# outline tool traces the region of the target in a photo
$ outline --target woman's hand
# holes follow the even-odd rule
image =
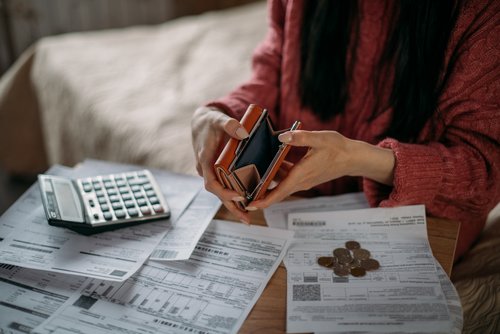
[[[393,179],[393,172],[395,160],[392,150],[382,148],[363,142],[349,139],[334,131],[298,131],[286,132],[279,136],[280,141],[289,145],[303,147],[309,147],[307,154],[289,170],[288,174],[275,189],[271,191],[263,198],[248,204],[247,210],[252,211],[260,208],[264,208],[283,199],[296,192],[309,189],[319,184],[345,176],[363,176],[384,184],[392,185]]]
[[[200,176],[204,176],[205,188],[219,197],[228,210],[244,223],[249,223],[249,214],[238,209],[233,201],[242,201],[245,199],[236,192],[225,188],[221,185],[216,177],[214,170],[214,164],[217,157],[220,144],[228,136],[238,139],[242,139],[247,138],[249,134],[245,129],[237,120],[230,117],[219,110],[208,107],[201,107],[196,110],[191,121],[192,139],[195,156],[197,164],[196,168]]]

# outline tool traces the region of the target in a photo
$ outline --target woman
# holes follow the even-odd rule
[[[236,192],[223,188],[214,175],[213,165],[225,135],[241,139],[249,136],[238,121],[249,104],[254,103],[269,109],[275,128],[287,128],[296,120],[302,121],[304,130],[284,133],[278,139],[295,147],[286,158],[293,163],[284,164],[286,177],[262,199],[248,204],[247,211],[264,208],[296,192],[307,190],[309,195],[328,195],[363,190],[372,206],[394,206],[424,203],[429,215],[462,221],[456,254],[457,258],[467,250],[480,232],[488,213],[500,199],[500,117],[498,112],[499,78],[498,62],[500,6],[497,1],[475,0],[461,2],[424,0],[416,1],[297,1],[271,0],[269,4],[270,22],[267,37],[254,53],[252,78],[228,95],[197,110],[192,121],[193,144],[198,164],[198,172],[204,177],[207,189],[217,195],[228,209],[244,222],[249,223],[248,213],[238,210],[233,202],[242,200]]]

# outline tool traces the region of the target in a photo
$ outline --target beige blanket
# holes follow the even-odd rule
[[[158,26],[143,27],[97,32],[71,34],[43,39],[19,61],[15,69],[3,80],[4,94],[0,91],[0,96],[11,96],[7,102],[0,97],[0,130],[5,140],[1,138],[0,155],[1,163],[11,171],[24,173],[43,170],[47,164],[59,163],[72,165],[88,157],[139,164],[181,172],[195,173],[191,144],[190,121],[193,111],[208,100],[224,95],[250,75],[252,51],[264,36],[266,29],[266,4],[261,2],[243,7],[175,20]],[[33,83],[39,103],[34,103],[33,94],[27,94],[26,88]]]

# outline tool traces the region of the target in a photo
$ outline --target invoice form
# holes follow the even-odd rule
[[[425,208],[420,205],[395,208],[384,208],[312,213],[291,213],[288,217],[288,228],[295,231],[295,239],[285,259],[287,270],[287,332],[322,332],[339,333],[352,331],[389,333],[394,332],[410,333],[419,332],[436,332],[449,333],[453,328],[455,321],[451,318],[447,301],[436,266],[436,262],[432,255],[426,234]],[[331,269],[319,266],[316,259],[320,256],[332,256],[333,249],[341,247],[349,240],[356,240],[380,262],[380,268],[375,271],[369,271],[364,277],[337,277]]]
[[[121,229],[88,236],[81,235],[68,229],[49,225],[45,216],[39,191],[38,184],[34,184],[0,219],[0,262],[29,268],[117,281],[125,280],[138,270],[167,232],[170,225],[170,220],[160,220]],[[154,174],[171,209],[171,220],[177,220],[202,187],[202,179],[198,177],[156,171]],[[103,170],[82,167],[74,170],[56,167],[50,170],[51,174],[75,177],[82,177],[104,172]],[[117,172],[116,166],[110,166],[109,172]],[[130,170],[131,166],[121,166]]]
[[[214,220],[205,232],[189,261],[158,262],[149,260],[134,276],[122,283],[111,282],[93,279],[89,282],[48,320],[36,329],[36,333],[129,333],[236,333],[254,305],[281,261],[285,253],[293,233],[288,231]]]

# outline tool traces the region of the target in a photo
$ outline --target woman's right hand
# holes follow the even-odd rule
[[[250,221],[248,213],[241,210],[233,202],[245,200],[237,192],[223,187],[218,180],[215,174],[214,167],[215,160],[220,152],[218,152],[221,143],[228,136],[239,140],[247,138],[249,134],[241,124],[236,119],[232,118],[216,108],[208,107],[200,107],[195,112],[191,121],[192,139],[197,166],[196,167],[198,174],[204,178],[205,188],[220,198],[225,207],[241,221],[249,225]]]

